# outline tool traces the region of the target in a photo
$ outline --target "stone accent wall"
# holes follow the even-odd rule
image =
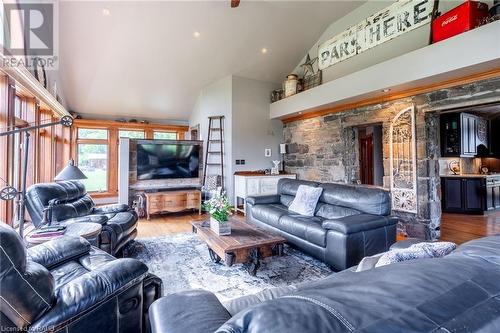
[[[359,176],[358,126],[370,124],[382,124],[383,134],[384,187],[390,188],[389,153],[389,129],[391,121],[399,111],[414,104],[416,117],[417,188],[418,198],[418,214],[396,212],[401,218],[400,228],[409,235],[434,239],[439,237],[441,211],[439,165],[440,150],[439,139],[439,111],[500,101],[500,77],[466,85],[442,90],[394,101],[288,123],[284,127],[284,140],[288,145],[288,152],[285,156],[286,171],[298,174],[298,178],[325,182],[336,182],[357,183]]]

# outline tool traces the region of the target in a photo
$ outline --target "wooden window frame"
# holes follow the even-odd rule
[[[110,165],[118,166],[119,134],[119,130],[137,131],[141,131],[145,134],[144,139],[154,139],[154,132],[172,132],[177,133],[177,139],[180,140],[184,139],[184,133],[188,131],[188,126],[173,125],[155,124],[121,123],[121,122],[89,119],[75,119],[72,129],[71,157],[77,162],[78,144],[102,144],[107,141],[108,149],[108,157],[107,180],[108,190],[105,192],[88,192],[95,198],[110,198],[118,196],[118,167],[109,168]],[[77,133],[79,128],[98,129],[108,129],[108,139],[77,139]]]

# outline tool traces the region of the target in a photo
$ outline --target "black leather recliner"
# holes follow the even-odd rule
[[[4,331],[53,332],[80,333],[97,332],[146,332],[149,328],[147,313],[150,304],[161,295],[161,280],[148,272],[146,265],[136,259],[117,259],[101,250],[91,246],[89,242],[82,238],[64,236],[26,250],[21,237],[8,225],[0,222],[0,331]]]
[[[362,258],[382,252],[387,251],[396,240],[396,226],[398,219],[391,215],[391,201],[389,191],[374,186],[357,186],[334,183],[322,183],[290,179],[280,179],[278,183],[278,194],[258,197],[250,197],[246,199],[247,207],[246,211],[248,220],[261,227],[283,236],[290,244],[330,265],[335,270],[342,270],[358,264]],[[314,217],[307,217],[292,212],[287,209],[293,200],[300,185],[305,185],[324,188],[322,194],[317,204]]]
[[[56,200],[52,210],[52,221],[63,225],[76,222],[92,222],[102,224],[102,230],[98,242],[98,246],[103,250],[113,255],[117,254],[127,243],[135,238],[137,234],[136,230],[138,218],[134,210],[130,209],[128,205],[117,204],[97,207],[81,182],[77,181],[61,181],[63,182],[37,184],[30,186],[27,191],[27,201],[26,206],[31,218],[32,222],[36,227],[40,226],[43,216],[43,212],[51,200]]]

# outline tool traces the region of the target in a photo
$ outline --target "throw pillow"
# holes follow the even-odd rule
[[[323,188],[319,187],[315,187],[304,185],[300,185],[298,188],[297,193],[290,206],[289,205],[289,210],[298,214],[306,216],[314,216],[316,206],[319,199],[322,193]]]
[[[356,272],[358,272],[368,270],[374,268],[379,260],[385,253],[380,253],[375,255],[371,256],[364,257],[361,261],[356,268]]]
[[[394,263],[412,260],[427,258],[436,258],[443,257],[451,252],[456,249],[456,244],[451,242],[421,242],[413,245],[405,249],[400,249],[389,251],[382,255],[374,267],[379,267]]]

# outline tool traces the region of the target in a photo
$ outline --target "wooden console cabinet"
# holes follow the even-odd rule
[[[197,209],[201,216],[201,190],[176,190],[174,191],[167,191],[151,193],[145,193],[146,199],[146,206],[147,220],[150,220],[150,215],[154,214],[170,212],[178,212],[190,209]]]
[[[278,181],[283,178],[296,179],[296,174],[290,174],[268,175],[258,172],[236,172],[234,176],[235,191],[234,198],[234,203],[236,210],[246,215],[246,197],[251,196],[263,196],[277,194],[277,189]]]

